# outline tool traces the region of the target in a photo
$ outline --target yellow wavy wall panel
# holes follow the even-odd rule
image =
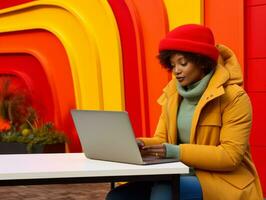
[[[117,29],[114,18],[108,4],[103,0],[92,0],[88,1],[78,0],[74,1],[68,0],[63,1],[55,0],[41,0],[6,9],[0,10],[0,32],[6,32],[40,28],[51,32],[59,38],[65,48],[69,58],[74,82],[76,102],[78,108],[91,109],[119,110],[124,109],[123,84],[120,43]]]
[[[183,24],[191,23],[202,24],[203,22],[203,11],[204,13],[203,6],[203,0],[164,0],[165,8],[166,6],[168,16],[169,24],[169,29],[171,30],[176,27]]]
[[[64,1],[56,0],[51,0],[48,2],[54,2],[57,4],[59,4],[65,8],[71,9],[73,14],[77,16],[83,24],[85,30],[91,33],[95,39],[95,43],[97,48],[97,52],[99,57],[99,62],[101,74],[101,82],[103,97],[103,109],[108,110],[119,110],[124,109],[124,94],[123,81],[122,58],[120,46],[120,38],[118,29],[114,15],[110,6],[106,0],[92,0],[88,1],[80,0],[75,1],[71,0]]]

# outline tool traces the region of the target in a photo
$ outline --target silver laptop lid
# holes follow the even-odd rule
[[[84,110],[71,110],[72,117],[82,146],[83,151],[88,158],[95,159],[128,163],[139,164],[143,163],[138,147],[136,143],[135,138],[131,124],[127,112],[121,111],[106,111]]]

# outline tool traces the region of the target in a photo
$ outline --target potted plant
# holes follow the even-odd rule
[[[1,81],[0,90],[0,153],[37,153],[42,152],[44,148],[48,145],[61,144],[61,148],[60,152],[62,152],[62,146],[64,152],[64,145],[67,139],[64,133],[57,130],[52,122],[41,122],[34,108],[30,104],[27,100],[25,94],[21,91],[16,90],[11,88],[11,83],[10,79],[5,79]]]

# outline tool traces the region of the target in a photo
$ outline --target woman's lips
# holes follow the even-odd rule
[[[176,79],[180,82],[181,82],[186,78],[184,77],[176,77]]]

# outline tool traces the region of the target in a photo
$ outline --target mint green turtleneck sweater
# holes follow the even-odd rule
[[[189,143],[190,141],[190,132],[192,119],[194,112],[195,109],[199,100],[206,89],[210,79],[213,73],[213,71],[211,71],[199,81],[191,85],[186,88],[182,87],[181,85],[177,83],[177,88],[179,93],[183,98],[183,99],[180,104],[178,113],[177,118],[177,124],[179,136],[179,143]],[[165,142],[166,150],[166,156],[167,158],[176,157],[174,158],[179,158],[179,145],[174,145],[166,143]]]

